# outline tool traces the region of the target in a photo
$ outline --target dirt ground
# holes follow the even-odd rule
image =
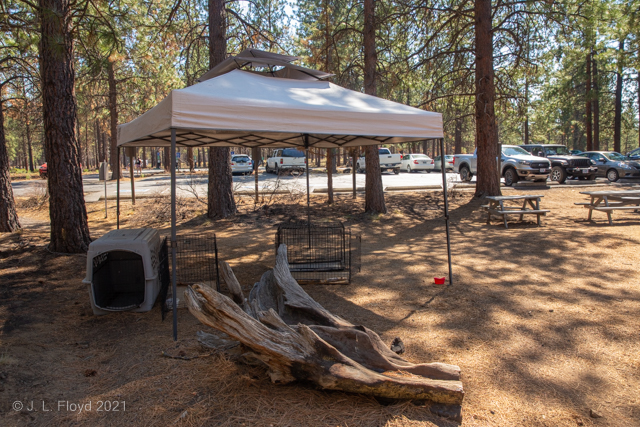
[[[196,331],[205,330],[185,308],[179,311],[179,342],[173,342],[171,319],[162,321],[158,305],[149,313],[93,316],[86,287],[83,283],[86,256],[54,254],[48,251],[48,207],[40,201],[19,200],[23,232],[0,235],[0,426],[33,425],[119,426],[123,425],[240,426],[640,426],[640,302],[638,258],[640,239],[640,214],[630,212],[614,214],[614,226],[607,226],[606,215],[596,213],[594,222],[586,222],[587,210],[573,204],[584,199],[577,189],[543,190],[542,208],[552,209],[539,229],[532,220],[511,224],[507,231],[497,219],[487,226],[478,200],[460,191],[451,198],[451,234],[454,286],[433,286],[433,277],[447,275],[445,235],[440,193],[387,194],[388,214],[371,217],[362,213],[363,200],[340,196],[334,206],[325,205],[325,196],[312,197],[312,218],[341,220],[362,236],[362,272],[355,276],[351,285],[305,286],[305,290],[327,309],[353,323],[362,324],[378,332],[386,343],[400,336],[408,350],[404,356],[414,362],[437,361],[460,365],[465,392],[462,424],[432,414],[424,402],[381,403],[370,397],[318,390],[306,384],[273,385],[262,367],[242,365],[198,345]],[[211,221],[204,216],[205,207],[195,200],[179,201],[180,233],[216,234],[221,259],[229,261],[246,292],[274,262],[274,237],[278,222],[305,215],[304,204],[297,198],[274,200],[257,210],[248,197],[240,206],[241,213],[229,220]],[[167,228],[168,201],[149,199],[122,206],[122,226]],[[93,239],[115,227],[114,203],[110,203],[109,219],[104,220],[103,202],[87,205]],[[187,360],[163,357],[163,352],[172,356],[199,357]]]

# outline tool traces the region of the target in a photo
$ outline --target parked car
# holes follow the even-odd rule
[[[636,178],[640,177],[640,165],[637,161],[629,160],[620,153],[611,151],[588,151],[580,154],[580,155],[594,160],[598,168],[597,175],[606,177],[609,181],[614,182],[621,178]]]
[[[636,148],[630,152],[625,156],[627,159],[628,160],[632,160],[636,161],[640,160],[640,148]]]
[[[431,172],[434,168],[434,160],[428,156],[424,154],[405,154],[402,159],[401,169],[408,173],[422,171],[427,171],[427,173]]]
[[[551,164],[549,160],[532,155],[520,147],[511,145],[502,145],[501,168],[501,175],[504,179],[505,185],[510,186],[516,184],[519,180],[536,181],[542,182],[546,181],[551,170]],[[458,154],[454,156],[454,172],[459,173],[462,181],[469,182],[475,173],[477,175],[477,150],[472,154]]]
[[[453,170],[454,168],[454,156],[452,155],[445,155],[445,170]],[[440,157],[442,156],[436,156],[434,159],[434,169],[439,170],[441,170],[441,162]]]
[[[399,174],[400,169],[402,160],[400,154],[392,154],[388,148],[378,148],[379,159],[380,163],[380,168],[381,172],[387,170],[392,170],[395,174]],[[365,156],[363,155],[356,161],[356,171],[363,174],[366,170],[366,165]]]
[[[253,162],[251,158],[247,155],[240,154],[238,155],[231,155],[231,164],[232,174],[236,174],[236,173],[244,175],[253,173]]]
[[[39,168],[39,175],[42,179],[46,179],[47,177],[47,162],[44,162]]]
[[[595,180],[597,172],[597,167],[593,161],[580,156],[572,156],[566,146],[555,144],[528,144],[519,146],[535,156],[544,157],[550,160],[552,168],[550,175],[550,179],[561,184],[565,182],[568,177],[575,177],[586,180]]]
[[[265,169],[268,174],[272,172],[278,174],[282,171],[290,171],[303,172],[306,164],[305,152],[292,148],[286,148],[282,149],[275,149],[271,157],[267,158]]]

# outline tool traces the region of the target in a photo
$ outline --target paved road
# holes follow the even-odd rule
[[[403,172],[398,175],[387,172],[382,174],[383,187],[387,190],[404,190],[419,189],[430,186],[441,188],[442,180],[440,172],[436,171],[431,173],[422,172],[409,174]],[[170,194],[170,176],[160,170],[144,170],[144,178],[135,180],[136,197],[148,197]],[[286,175],[278,177],[273,174],[266,174],[262,168],[259,174],[259,190],[265,192],[271,192],[275,190],[306,192],[306,178],[304,174],[297,177]],[[177,177],[178,197],[192,197],[196,194],[200,197],[206,197],[208,180],[206,173],[195,174],[179,173]],[[97,201],[104,196],[104,182],[98,180],[98,174],[83,175],[84,192],[86,201]],[[19,197],[28,197],[44,189],[45,180],[31,180],[12,183],[15,195]],[[234,176],[234,191],[253,193],[255,188],[254,175]],[[319,170],[312,170],[310,177],[310,192],[321,192],[327,188],[327,176]],[[337,173],[333,177],[333,187],[337,190],[352,190],[352,174]],[[127,175],[120,183],[121,197],[130,197],[131,191],[130,182]],[[116,198],[116,181],[108,181],[107,186],[107,198]],[[446,173],[449,185],[460,184],[458,174]],[[585,181],[568,180],[563,186],[593,185],[593,183]],[[356,174],[356,186],[363,189],[365,185],[365,174]],[[603,178],[598,178],[597,183],[606,186],[609,182]],[[636,184],[639,180],[620,180],[621,184],[626,182]]]
[[[383,187],[408,187],[441,186],[442,178],[440,172],[424,173],[402,173],[398,175],[386,172],[382,174]],[[141,179],[135,178],[135,190],[136,196],[170,195],[170,176],[159,171],[148,170],[144,172],[145,177]],[[279,177],[273,174],[266,174],[262,168],[259,174],[259,190],[269,192],[274,190],[293,191],[306,191],[306,174],[296,177],[285,175]],[[179,173],[177,177],[178,196],[187,197],[194,197],[194,192],[201,196],[206,196],[208,180],[206,174],[196,174],[192,175]],[[104,182],[98,180],[98,174],[83,175],[84,190],[87,201],[96,201],[104,195]],[[31,180],[12,183],[15,195],[19,197],[27,197],[32,195],[45,184],[45,180]],[[242,191],[253,192],[255,188],[254,175],[241,176],[233,176],[234,186],[234,191]],[[313,171],[310,175],[310,191],[327,189],[327,175],[320,172]],[[352,189],[352,174],[337,173],[333,177],[333,189]],[[120,189],[122,197],[130,197],[131,189],[129,178],[125,177],[120,183]],[[107,186],[108,197],[116,196],[116,181],[108,181]],[[356,174],[356,187],[365,187],[365,174]],[[457,175],[448,173],[446,178],[452,181],[457,179]]]

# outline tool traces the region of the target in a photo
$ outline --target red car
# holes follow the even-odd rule
[[[47,164],[46,162],[39,167],[39,174],[41,178],[46,179],[47,177]]]

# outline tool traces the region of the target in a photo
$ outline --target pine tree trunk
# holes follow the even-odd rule
[[[593,151],[593,147],[592,118],[592,113],[591,106],[592,108],[591,93],[592,82],[591,71],[591,53],[587,54],[586,67],[586,106],[585,123],[587,143],[586,144],[586,151]]]
[[[376,68],[377,62],[375,30],[375,0],[364,0],[364,29],[363,33],[364,51],[364,85],[365,93],[373,96],[377,96],[376,79]],[[365,147],[366,178],[365,187],[365,212],[374,214],[387,212],[384,197],[377,145],[370,145]]]
[[[618,60],[616,78],[615,102],[614,107],[614,145],[613,150],[617,152],[621,152],[621,127],[622,105],[623,74],[623,66],[621,58],[624,48],[624,42],[620,40],[619,45]]]
[[[17,231],[20,227],[18,218],[12,189],[9,168],[9,160],[7,151],[4,127],[3,105],[0,102],[0,232],[12,232]]]
[[[112,180],[117,178],[117,171],[120,170],[120,178],[122,178],[122,171],[116,167],[118,159],[117,152],[117,126],[118,122],[117,99],[117,83],[115,78],[114,65],[113,61],[109,61],[107,69],[108,73],[108,82],[109,92],[108,101],[110,117],[110,164],[112,172]]]
[[[51,239],[49,247],[52,251],[70,253],[86,252],[91,239],[89,231],[83,191],[78,142],[75,132],[77,118],[74,85],[75,79],[73,64],[74,59],[71,29],[71,9],[67,0],[39,0],[41,31],[39,50],[42,91],[44,145],[48,166],[48,187],[50,199],[49,204],[51,227]]]
[[[171,168],[171,164],[170,157],[171,159],[170,147],[164,147],[163,157],[163,166],[165,171],[170,172]]]
[[[209,173],[208,196],[208,216],[212,218],[224,218],[234,214],[237,210],[233,196],[233,182],[231,166],[229,161],[230,149],[226,147],[209,147]],[[226,36],[226,13],[224,0],[209,0],[209,67],[212,68],[221,62],[226,58],[227,41]]]
[[[455,121],[455,125],[454,142],[455,146],[454,147],[454,154],[461,154],[462,152],[462,119],[458,117]]]
[[[599,88],[598,77],[597,62],[594,57],[592,61],[593,83],[593,125],[593,150],[596,151],[600,150],[600,145],[599,138],[600,134],[599,119]]]
[[[477,165],[478,172],[475,195],[479,197],[486,196],[495,196],[501,194],[496,159],[500,154],[498,150],[498,138],[494,107],[495,95],[493,56],[492,18],[491,0],[475,0],[475,36],[476,68],[475,75],[476,97],[475,109],[476,121]]]
[[[638,117],[639,123],[638,142],[638,147],[640,147],[640,70],[636,70],[636,71],[638,74],[637,78],[638,94],[637,92],[638,100]]]
[[[194,170],[193,150],[190,146],[187,150],[188,163],[190,172],[193,172]]]

